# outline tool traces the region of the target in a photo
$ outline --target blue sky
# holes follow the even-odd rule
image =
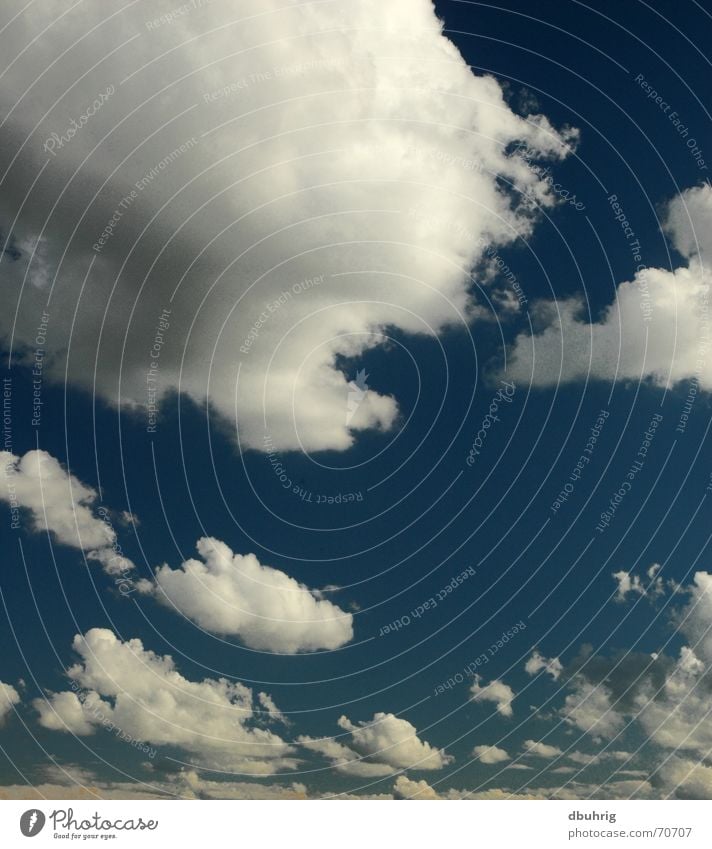
[[[98,34],[69,48],[68,23],[58,20],[7,76],[6,192],[0,208],[6,314],[0,325],[9,388],[2,514],[0,776],[4,794],[80,795],[225,797],[344,794],[406,797],[707,798],[712,790],[708,698],[712,581],[708,582],[710,368],[706,303],[712,202],[705,156],[712,162],[706,46],[711,18],[698,3],[500,4],[416,1],[374,16],[371,2],[246,9],[236,56],[228,35],[235,18],[213,6],[179,12],[169,2],[124,12],[113,25],[93,2],[80,31]],[[40,25],[26,13],[0,37],[26,45]],[[82,116],[77,132],[48,154],[46,140]],[[159,387],[155,426],[145,407],[151,367]],[[116,230],[98,252],[95,239],[117,209]],[[90,114],[88,104],[110,84],[117,91]],[[125,198],[153,166],[156,183]],[[49,313],[46,342],[37,343],[38,316]],[[41,385],[33,373],[39,347],[45,356]]]

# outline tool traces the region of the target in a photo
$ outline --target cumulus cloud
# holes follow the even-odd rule
[[[389,775],[395,771],[408,769],[427,770],[439,770],[453,761],[452,757],[419,738],[415,727],[409,722],[390,713],[377,712],[371,720],[354,724],[345,716],[340,717],[338,724],[347,734],[345,744],[332,738],[315,738],[304,736],[296,739],[301,745],[328,758],[336,770],[345,774],[362,777],[379,777]]]
[[[677,620],[679,628],[686,637],[696,655],[703,660],[706,667],[712,666],[712,574],[703,571],[699,571],[694,574],[692,584],[681,590],[689,595],[689,600],[687,604],[679,613]]]
[[[31,359],[40,322],[46,323],[44,374],[99,393],[111,404],[148,405],[147,376],[158,403],[175,389],[211,406],[244,445],[264,451],[266,435],[275,449],[344,450],[363,428],[389,429],[399,420],[396,400],[385,390],[359,389],[359,404],[349,405],[355,373],[344,369],[340,357],[356,357],[387,339],[387,327],[418,334],[437,332],[480,311],[470,273],[487,260],[486,250],[530,234],[535,220],[531,200],[546,208],[556,201],[547,182],[527,161],[557,161],[569,153],[577,138],[571,130],[556,131],[542,115],[517,116],[506,104],[501,87],[491,76],[474,75],[447,37],[430,0],[358,0],[319,4],[285,4],[279,0],[244,0],[238,22],[227,3],[207,3],[161,27],[146,19],[173,10],[173,0],[127,5],[106,22],[102,4],[67,10],[59,0],[47,0],[46,19],[24,14],[13,23],[17,43],[29,45],[2,77],[0,91],[7,105],[6,140],[0,160],[3,168],[15,157],[0,204],[0,228],[14,239],[0,270],[11,307],[0,320],[0,330],[7,341],[19,303],[13,338],[20,353]],[[45,162],[30,205],[21,203]],[[80,52],[67,48],[88,31]],[[37,75],[57,58],[53,73]]]
[[[691,585],[679,588],[678,593],[688,595],[688,602],[673,614],[679,632],[690,643],[681,647],[678,657],[674,659],[657,654],[647,656],[630,653],[618,658],[591,657],[583,659],[579,669],[574,671],[569,683],[573,691],[566,698],[562,713],[567,722],[593,735],[608,738],[615,737],[629,720],[646,735],[648,742],[665,749],[691,753],[702,759],[707,758],[712,750],[712,712],[709,705],[712,692],[712,639],[709,634],[712,627],[712,574],[697,571]]]
[[[570,689],[560,713],[566,723],[597,738],[616,739],[628,725],[638,734],[643,734],[652,749],[669,753],[651,778],[658,793],[684,798],[710,798],[710,789],[708,761],[712,752],[712,608],[712,574],[699,570],[689,586],[676,586],[675,591],[688,600],[673,612],[672,620],[678,632],[686,641],[675,658],[656,653],[647,655],[630,652],[614,657],[595,656],[587,646],[565,672],[566,682]],[[575,751],[566,755],[572,762],[585,766],[606,760],[629,761],[632,756],[628,751],[605,750],[595,756]],[[629,585],[623,585],[625,592],[649,593],[642,581],[631,581]],[[654,565],[647,576],[656,587],[657,569]]]
[[[651,741],[666,748],[696,753],[701,758],[709,757],[712,747],[712,681],[709,674],[709,667],[688,646],[683,646],[678,659],[665,681],[662,691],[655,691],[651,686],[640,694],[639,722]]]
[[[11,685],[0,681],[0,726],[4,723],[6,719],[12,712],[15,706],[19,704],[21,700],[19,694],[15,688]]]
[[[548,759],[555,758],[563,754],[562,750],[559,747],[547,744],[540,741],[526,740],[523,745],[524,749],[524,753]]]
[[[107,573],[113,575],[125,574],[134,568],[134,564],[122,554],[111,523],[95,514],[97,492],[66,471],[57,459],[44,450],[32,450],[20,457],[6,451],[0,452],[0,464],[4,470],[5,485],[0,488],[0,499],[10,505],[11,510],[25,509],[30,516],[32,531],[50,531],[59,543],[83,550],[89,559],[99,562]]]
[[[40,724],[49,729],[87,735],[102,729],[118,732],[122,739],[181,749],[199,766],[243,773],[266,775],[297,767],[298,762],[293,756],[294,748],[272,731],[256,725],[252,690],[241,683],[222,678],[191,681],[180,673],[169,655],[160,656],[145,648],[139,639],[121,641],[111,630],[95,628],[74,638],[73,649],[82,659],[67,671],[74,689],[34,700],[33,705],[39,713]]]
[[[620,571],[611,574],[617,584],[617,589],[614,601],[621,602],[626,601],[629,594],[635,594],[655,598],[665,593],[665,582],[659,574],[661,568],[660,564],[652,564],[646,572],[647,582],[635,573]]]
[[[573,691],[567,695],[561,713],[566,723],[575,727],[584,732],[592,734],[594,737],[613,738],[621,731],[625,724],[625,719],[614,707],[608,690],[603,684],[594,684],[581,678],[576,678],[572,685]]]
[[[513,713],[512,705],[511,704],[515,696],[514,692],[510,686],[499,680],[494,680],[484,686],[480,683],[482,680],[481,676],[475,674],[475,679],[470,689],[470,696],[472,701],[478,701],[493,702],[496,706],[496,711],[506,717],[511,717]]]
[[[525,670],[529,675],[533,676],[543,671],[549,675],[555,680],[558,680],[562,671],[563,667],[558,657],[549,659],[544,657],[536,649],[525,664]]]
[[[399,775],[394,784],[393,793],[394,798],[403,800],[408,799],[429,800],[433,800],[441,798],[435,789],[428,784],[425,780],[414,781],[405,775]]]
[[[712,257],[712,226],[712,186],[707,182],[701,186],[684,191],[668,204],[665,228],[678,252],[687,258],[697,257],[708,265]]]
[[[710,358],[710,315],[709,278],[712,256],[712,186],[706,185],[685,191],[668,206],[666,230],[687,264],[671,270],[641,267],[632,280],[618,285],[615,302],[606,309],[599,320],[588,323],[582,297],[574,297],[555,302],[540,302],[534,309],[536,320],[544,328],[534,336],[523,333],[516,338],[508,365],[508,373],[512,379],[544,386],[590,378],[608,381],[619,379],[646,380],[662,387],[686,381],[691,383],[690,393],[712,390],[712,362]]]
[[[666,795],[681,799],[704,800],[712,799],[712,767],[698,761],[691,761],[687,759],[673,756],[662,765],[659,773],[655,778],[655,782],[664,788]]]
[[[353,617],[326,599],[320,599],[309,589],[280,570],[261,564],[253,554],[237,555],[221,540],[206,537],[198,540],[197,549],[201,559],[188,559],[175,571],[165,564],[156,570],[153,592],[156,598],[179,611],[205,629],[214,633],[237,636],[248,646],[260,650],[287,653],[339,648],[353,638]]]
[[[509,754],[502,748],[495,746],[478,745],[473,748],[472,753],[472,757],[477,759],[484,764],[495,764],[504,762],[510,759]]]

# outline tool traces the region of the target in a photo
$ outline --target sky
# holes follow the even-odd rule
[[[709,558],[712,208],[709,61],[712,16],[697,0],[615,3],[431,0],[270,0],[100,3],[11,2],[0,12],[0,239],[3,435],[0,492],[0,798],[709,799],[712,795],[712,563]]]

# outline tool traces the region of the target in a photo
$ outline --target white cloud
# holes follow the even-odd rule
[[[472,757],[479,759],[484,764],[495,764],[504,762],[510,759],[509,755],[504,749],[494,746],[478,745],[473,748],[472,753]]]
[[[63,379],[71,328],[68,381],[100,394],[111,403],[147,404],[147,374],[155,361],[157,399],[176,388],[203,404],[207,399],[230,427],[239,424],[241,443],[264,450],[265,425],[276,449],[346,449],[360,429],[393,427],[398,407],[387,391],[366,390],[356,410],[349,409],[349,378],[337,366],[337,355],[356,356],[385,339],[389,326],[408,333],[432,333],[475,313],[469,272],[484,259],[486,246],[510,244],[533,229],[533,215],[525,194],[550,207],[555,199],[545,180],[511,148],[520,140],[540,159],[565,157],[575,135],[555,132],[543,116],[517,117],[492,76],[475,76],[443,31],[430,0],[354,0],[350,3],[286,4],[279,0],[244,0],[237,23],[229,3],[207,3],[167,25],[147,31],[144,5],[128,4],[106,25],[102,4],[67,11],[58,0],[47,0],[48,29],[42,16],[23,15],[14,22],[17,44],[33,42],[31,54],[19,57],[0,82],[3,102],[19,106],[7,113],[6,146],[9,157],[27,140],[0,202],[0,229],[7,233],[18,209],[15,243],[37,249],[5,257],[5,290],[11,305],[0,326],[30,358],[50,282],[54,286],[46,339],[45,376]],[[115,91],[67,144],[48,153],[42,146],[112,85]],[[65,56],[60,71],[36,76],[82,33],[92,31],[81,52]],[[31,204],[20,204],[41,164],[50,159]],[[47,213],[61,189],[62,209],[38,241]],[[175,0],[155,0],[149,14],[158,16],[174,8]],[[14,307],[27,275],[16,324]],[[36,82],[24,98],[28,78]]]
[[[79,736],[85,736],[93,734],[100,723],[99,717],[106,714],[100,697],[94,692],[87,693],[81,702],[76,692],[70,691],[65,691],[57,693],[50,693],[48,699],[36,699],[33,703],[40,714],[40,723],[43,727],[57,731],[63,731]]]
[[[345,612],[328,600],[318,599],[312,591],[281,571],[261,564],[253,554],[235,554],[225,543],[213,538],[201,538],[196,545],[201,559],[188,559],[175,571],[165,564],[156,570],[154,593],[157,599],[176,609],[205,629],[214,633],[238,636],[246,645],[259,650],[288,653],[338,648],[353,638],[353,615]]]
[[[159,777],[151,776],[143,781],[137,776],[135,780],[118,781],[108,780],[83,767],[70,764],[45,766],[41,771],[43,780],[37,780],[31,785],[0,785],[0,799],[109,799],[128,800],[180,798],[185,799],[307,799],[307,788],[302,783],[276,784],[210,779],[191,769],[182,769],[177,773]]]
[[[420,739],[414,726],[409,722],[390,713],[377,712],[370,721],[364,721],[354,724],[345,716],[340,717],[338,724],[347,734],[348,745],[331,738],[300,737],[296,741],[311,751],[318,752],[332,761],[332,765],[336,770],[345,774],[362,777],[379,777],[389,775],[398,770],[410,769],[425,770],[438,770],[454,760],[443,751]]]
[[[543,386],[590,378],[608,381],[647,379],[661,387],[686,381],[694,385],[691,391],[712,390],[712,375],[709,283],[712,233],[712,186],[706,185],[685,191],[668,206],[667,231],[688,264],[671,270],[660,268],[642,268],[633,279],[618,285],[615,302],[605,310],[600,320],[590,323],[586,319],[583,299],[578,296],[556,302],[541,302],[535,310],[538,321],[545,328],[532,337],[525,332],[517,337],[508,364],[508,374],[511,379]]]
[[[259,692],[257,696],[258,701],[262,708],[266,712],[268,720],[279,722],[285,725],[291,725],[290,721],[276,705],[271,696],[263,692]]]
[[[409,779],[406,775],[401,775],[396,778],[393,790],[394,799],[403,799],[433,800],[441,798],[437,792],[424,780],[416,781]]]
[[[494,680],[483,686],[481,684],[481,676],[475,674],[475,679],[470,689],[471,700],[476,701],[486,701],[493,702],[496,706],[497,712],[506,717],[511,717],[513,713],[511,703],[515,696],[514,692],[510,686],[499,680]]]
[[[700,257],[708,265],[712,257],[712,188],[708,182],[701,186],[684,191],[672,200],[668,206],[665,228],[677,250],[686,258]]]
[[[712,771],[705,763],[712,752],[712,674],[712,574],[700,571],[695,574],[692,584],[685,587],[675,586],[675,593],[686,594],[690,599],[673,613],[677,632],[687,639],[689,645],[683,645],[676,660],[661,654],[634,657],[630,654],[615,661],[599,657],[586,657],[586,663],[568,681],[572,691],[566,698],[561,713],[567,723],[596,737],[612,739],[623,732],[627,723],[644,736],[650,746],[673,754],[672,759],[666,758],[652,780],[664,793],[685,798],[709,798]],[[628,761],[632,757],[629,752],[614,750],[592,755],[576,752],[566,755],[570,760],[584,766],[606,760]],[[640,580],[622,584],[623,592],[651,593]],[[656,564],[647,572],[656,587],[658,568]],[[619,581],[629,573],[620,573]]]
[[[11,685],[0,681],[0,726],[4,723],[6,719],[13,711],[14,707],[20,703],[20,696],[16,689]]]
[[[119,732],[126,739],[182,749],[198,766],[266,775],[297,766],[293,748],[272,731],[256,726],[252,690],[240,683],[221,678],[190,681],[178,672],[171,657],[158,655],[146,649],[138,638],[122,642],[111,630],[96,628],[74,638],[73,647],[82,660],[67,671],[77,690],[53,694],[33,702],[40,715],[40,724],[51,729],[86,735],[100,729]]]
[[[693,584],[681,590],[689,595],[689,602],[676,613],[675,620],[680,633],[687,638],[689,645],[682,646],[678,657],[667,673],[662,684],[647,679],[636,700],[637,719],[649,739],[660,747],[694,755],[699,759],[708,759],[712,750],[712,677],[710,673],[712,666],[712,574],[700,571],[694,574]]]
[[[59,543],[86,551],[88,558],[100,562],[106,573],[114,575],[124,574],[133,569],[133,563],[122,554],[116,540],[116,534],[110,523],[95,515],[96,491],[80,481],[63,468],[59,461],[44,450],[32,450],[20,457],[5,451],[0,452],[0,464],[4,470],[5,482],[0,488],[0,499],[9,503],[12,509],[21,508],[29,512],[33,531],[51,531]]]
[[[697,571],[694,576],[692,584],[686,589],[690,596],[690,601],[678,616],[680,630],[687,638],[695,654],[704,661],[708,669],[712,664],[712,574],[702,571]]]
[[[595,738],[600,737],[609,739],[614,737],[621,731],[625,724],[624,717],[612,706],[608,690],[601,684],[596,685],[579,676],[575,676],[571,684],[573,692],[567,695],[561,713],[566,723],[576,727],[585,732],[592,734]]]
[[[523,745],[525,754],[529,754],[548,759],[555,758],[563,754],[561,749],[559,747],[532,740],[526,740]]]
[[[548,659],[544,657],[536,650],[535,650],[525,664],[525,670],[529,675],[533,676],[543,671],[550,675],[554,680],[558,680],[563,667],[558,657]]]
[[[677,757],[672,757],[661,766],[659,776],[655,776],[665,789],[666,795],[682,799],[707,800],[712,799],[712,767],[698,761],[692,761]]]
[[[662,567],[658,564],[652,564],[646,572],[647,582],[635,573],[622,571],[612,573],[612,576],[617,583],[616,602],[625,602],[630,593],[653,598],[659,597],[665,593],[665,583],[662,577],[658,574]]]
[[[633,757],[631,753],[626,751],[610,750],[603,750],[595,755],[574,750],[566,753],[566,757],[573,762],[581,766],[587,766],[599,763],[604,760],[627,761]]]
[[[660,693],[651,684],[639,697],[639,722],[651,741],[666,748],[694,752],[700,757],[708,757],[712,749],[712,707],[710,697],[709,667],[687,646],[683,646],[678,660],[665,681]]]

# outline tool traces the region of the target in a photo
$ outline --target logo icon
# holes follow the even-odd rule
[[[346,424],[349,425],[368,391],[368,386],[367,381],[368,375],[364,369],[357,372],[355,381],[350,381],[348,385],[349,390],[347,400],[347,407]]]
[[[38,809],[30,809],[22,814],[20,821],[20,830],[25,837],[33,837],[40,833],[44,826],[46,821],[44,813]]]

